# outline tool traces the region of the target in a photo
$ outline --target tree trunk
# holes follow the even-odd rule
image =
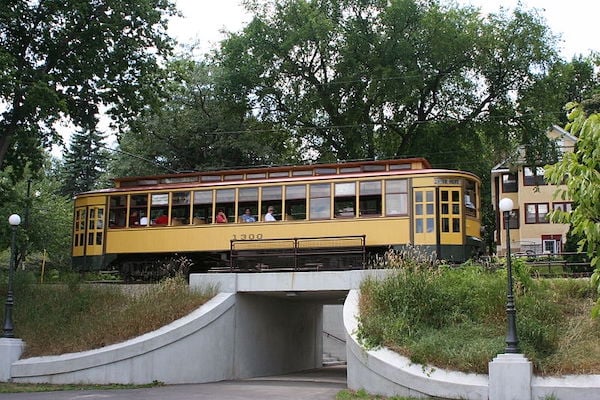
[[[7,154],[10,143],[10,136],[13,136],[9,133],[5,133],[0,136],[0,170],[4,169],[3,168],[3,162],[6,155]]]

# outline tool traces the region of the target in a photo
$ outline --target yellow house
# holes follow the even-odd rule
[[[523,156],[519,160],[500,163],[491,170],[492,202],[496,217],[496,226],[495,237],[497,254],[502,255],[506,253],[506,234],[504,217],[498,206],[500,199],[505,198],[510,198],[514,205],[510,220],[511,253],[540,254],[562,253],[566,240],[566,235],[569,229],[569,224],[558,224],[550,222],[547,216],[549,212],[555,209],[570,211],[573,203],[567,199],[555,198],[554,195],[559,186],[547,184],[544,179],[544,166],[527,166]],[[558,126],[553,126],[547,133],[550,139],[556,142],[558,149],[562,152],[573,152],[577,138]]]

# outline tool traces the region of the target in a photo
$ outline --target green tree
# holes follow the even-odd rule
[[[567,105],[570,122],[566,129],[579,138],[574,152],[565,154],[563,158],[556,164],[546,167],[545,175],[552,184],[566,184],[566,189],[559,189],[556,194],[563,199],[571,199],[575,205],[574,210],[570,213],[554,211],[551,216],[553,222],[570,223],[572,227],[572,234],[584,237],[579,241],[580,251],[587,247],[587,253],[595,270],[592,279],[592,283],[597,286],[600,294],[600,201],[600,154],[599,150],[600,136],[600,95],[596,95],[591,98],[580,103],[571,103]],[[600,297],[594,310],[594,316],[600,316]]]
[[[3,3],[0,10],[0,102],[5,106],[0,116],[0,168],[13,165],[13,173],[19,176],[27,162],[40,166],[43,160],[40,148],[61,140],[55,123],[63,118],[84,129],[93,130],[97,123],[100,107],[104,108],[115,126],[120,126],[154,98],[159,84],[159,60],[171,50],[171,41],[166,34],[167,16],[174,14],[174,5],[168,0],[134,0],[130,1],[110,0],[95,1],[81,0],[61,0],[35,1],[11,0]]]
[[[573,58],[570,62],[558,61],[551,66],[546,74],[542,76],[524,92],[517,105],[517,112],[522,115],[521,126],[525,133],[523,142],[529,144],[530,153],[529,157],[531,162],[547,162],[556,161],[556,153],[547,151],[553,147],[538,132],[543,132],[553,125],[565,126],[568,121],[564,106],[567,102],[580,102],[584,99],[589,97],[600,88],[600,76],[595,72],[597,60],[593,56]]]
[[[103,137],[97,131],[81,131],[76,133],[72,136],[68,152],[64,155],[64,161],[62,169],[63,180],[62,185],[62,192],[67,195],[72,196],[78,193],[86,191],[103,186],[101,178],[105,172],[107,167],[109,154],[102,143]]]
[[[26,179],[14,183],[10,171],[0,171],[0,221],[4,221],[0,226],[0,249],[8,248],[10,241],[10,229],[6,221],[9,215],[15,213],[20,215],[22,220],[17,236],[19,257],[27,268],[39,269],[41,262],[41,254],[45,252],[49,267],[64,268],[70,268],[71,231],[72,223],[72,202],[70,196],[66,196],[61,193],[61,177],[58,172],[59,168],[52,159],[46,158],[43,169],[33,171],[27,168],[26,172],[30,179],[29,198],[27,194],[28,183]],[[21,258],[26,253],[26,259]]]
[[[308,154],[327,160],[438,154],[436,158],[447,163],[481,155],[481,150],[491,139],[507,142],[510,136],[522,135],[517,123],[520,117],[515,110],[515,99],[538,78],[536,71],[542,73],[555,56],[554,40],[538,14],[517,9],[512,15],[501,13],[482,19],[477,9],[454,5],[442,6],[439,1],[326,0],[247,1],[256,17],[239,33],[230,35],[224,42],[217,58],[237,97],[248,98],[259,119],[281,126],[296,135]],[[432,143],[440,148],[427,152]]]
[[[168,63],[169,82],[165,89],[160,107],[155,107],[131,123],[131,129],[123,134],[110,169],[113,175],[141,175],[190,170],[199,170],[215,168],[229,168],[251,165],[267,165],[293,161],[296,150],[296,146],[286,133],[275,129],[270,124],[258,121],[252,114],[245,101],[228,95],[227,88],[219,83],[220,72],[213,63],[206,61],[196,61],[185,58],[177,58]]]

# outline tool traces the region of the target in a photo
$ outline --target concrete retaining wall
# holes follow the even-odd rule
[[[202,383],[270,375],[320,367],[322,355],[321,339],[322,305],[293,303],[284,299],[229,293],[221,293],[189,315],[160,329],[128,341],[94,350],[55,356],[37,357],[15,361],[10,370],[12,382],[47,383],[142,384],[157,381],[169,384]]]
[[[221,293],[187,316],[160,329],[130,340],[95,350],[53,356],[37,357],[19,360],[13,363],[11,373],[13,382],[48,383],[142,384],[157,381],[168,383],[194,383],[218,381],[231,378],[233,374],[233,351],[223,351],[231,348],[235,338],[233,327],[235,320],[235,295],[230,293]]]
[[[489,392],[488,375],[459,373],[411,363],[409,359],[387,349],[367,350],[359,344],[356,334],[358,326],[357,322],[359,294],[358,290],[351,290],[344,305],[344,322],[347,338],[347,384],[350,389],[364,389],[370,393],[388,396],[411,396],[419,398],[442,397],[440,398],[470,400],[523,399],[506,395],[510,388],[502,392]],[[600,400],[600,375],[583,375],[579,376],[549,377],[531,377],[530,398],[536,400],[548,399],[567,400]]]
[[[443,370],[411,363],[409,359],[387,349],[365,350],[359,343],[356,335],[358,326],[357,322],[359,294],[358,290],[351,290],[347,298],[344,307],[344,323],[347,335],[347,382],[350,389],[357,390],[362,388],[371,393],[389,396],[411,396],[419,398],[436,397],[459,399],[484,400],[488,398],[487,375],[466,374],[457,372]]]

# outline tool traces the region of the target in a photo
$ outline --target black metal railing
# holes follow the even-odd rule
[[[266,239],[230,240],[230,271],[251,270],[255,271],[272,270],[296,270],[357,269],[364,269],[366,262],[366,236],[338,236]]]
[[[339,337],[335,335],[323,330],[322,332],[325,336],[336,340],[341,343],[345,344],[346,342],[346,340]]]

